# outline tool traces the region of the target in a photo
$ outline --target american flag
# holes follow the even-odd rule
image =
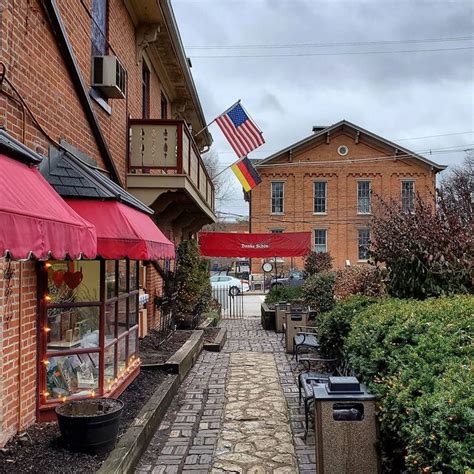
[[[217,123],[239,158],[246,156],[253,150],[265,143],[262,133],[245,111],[238,101],[228,110],[215,119]]]

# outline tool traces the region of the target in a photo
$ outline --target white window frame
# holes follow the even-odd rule
[[[415,180],[413,179],[402,179],[400,184],[401,188],[401,203],[402,211],[405,212],[412,212],[414,211],[415,203],[415,197],[416,193],[415,186]],[[411,208],[404,209],[404,192],[403,187],[405,183],[409,183],[412,184],[412,197]]]
[[[323,253],[328,252],[328,229],[326,228],[315,228],[313,231],[313,243],[314,243],[313,247],[315,252],[319,253]],[[316,233],[318,232],[324,232],[325,240],[324,238],[325,242],[324,244],[319,244],[316,241]],[[317,247],[318,245],[320,246],[324,245],[324,250],[318,250]]]
[[[328,182],[325,180],[317,180],[313,181],[313,214],[316,215],[327,215],[328,203]],[[316,185],[319,183],[324,183],[324,211],[316,211]]]
[[[283,215],[284,213],[285,205],[284,207],[285,187],[285,182],[276,180],[277,181],[271,181],[270,184],[270,214],[275,215]],[[273,185],[278,183],[282,185],[281,210],[282,209],[281,211],[273,211]]]
[[[361,231],[367,232],[367,243],[366,252],[368,252],[370,245],[370,229],[366,227],[364,228],[358,228],[357,231],[357,251],[358,261],[361,262],[367,262],[369,258],[361,258],[361,246],[362,248],[361,241]]]
[[[372,184],[370,180],[358,180],[357,183],[357,214],[360,215],[370,215],[372,212],[371,202]],[[360,187],[361,183],[368,183],[368,211],[361,211],[361,205]]]

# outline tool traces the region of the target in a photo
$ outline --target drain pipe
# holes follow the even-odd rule
[[[18,397],[18,431],[20,432],[22,428],[22,364],[22,333],[23,319],[22,310],[23,312],[22,303],[23,299],[22,282],[22,270],[23,264],[20,260],[19,265],[19,305],[18,303],[19,311],[18,334]]]

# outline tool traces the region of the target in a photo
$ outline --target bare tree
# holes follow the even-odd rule
[[[466,156],[462,165],[454,167],[449,170],[441,182],[439,193],[446,207],[453,210],[456,209],[456,214],[462,219],[465,224],[473,223],[474,185],[474,151],[468,151]]]
[[[202,155],[202,157],[208,173],[215,187],[215,196],[217,202],[228,199],[231,195],[232,190],[230,185],[230,174],[223,172],[224,167],[220,165],[219,156],[217,152],[211,149],[210,151]]]

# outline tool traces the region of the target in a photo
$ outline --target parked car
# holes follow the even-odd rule
[[[251,289],[247,281],[238,279],[230,276],[222,275],[215,275],[210,277],[211,285],[213,289],[224,288],[228,288],[231,295],[235,296],[242,292],[247,292]]]
[[[288,276],[284,277],[272,278],[270,284],[271,289],[278,286],[285,287],[298,287],[303,285],[304,281],[304,273],[300,271],[290,271]]]

